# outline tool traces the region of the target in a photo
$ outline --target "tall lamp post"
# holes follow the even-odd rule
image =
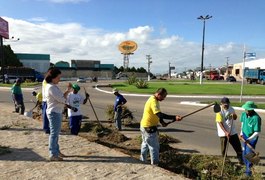
[[[146,55],[146,59],[148,60],[148,81],[150,81],[150,64],[152,63],[151,59],[152,59],[151,55]]]
[[[203,76],[203,68],[204,54],[204,46],[205,32],[205,21],[208,19],[212,18],[212,16],[208,15],[204,16],[200,16],[196,19],[203,20],[203,33],[202,48],[201,63],[201,67],[200,80],[200,84],[202,84]]]

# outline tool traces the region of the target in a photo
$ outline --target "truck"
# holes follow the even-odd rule
[[[2,72],[2,67],[1,70],[1,75],[5,74],[3,75],[9,78],[7,80],[5,77],[5,82],[3,83],[13,83],[16,78],[20,78],[22,81],[23,83],[26,80],[41,82],[44,80],[44,76],[40,73],[31,68],[25,67],[13,67],[9,66],[4,68],[4,72]],[[3,77],[0,78],[3,79]]]
[[[263,85],[265,84],[265,69],[245,69],[244,74],[244,76],[247,81],[247,83],[251,84],[254,83],[259,83]]]

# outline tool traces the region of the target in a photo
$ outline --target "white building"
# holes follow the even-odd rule
[[[265,69],[265,58],[262,59],[252,60],[245,61],[245,68],[254,69]],[[234,63],[232,73],[231,75],[235,76],[236,79],[241,80],[242,78],[242,76],[243,62],[235,64]]]
[[[20,53],[16,53],[17,58],[18,58],[23,65],[24,67],[28,67],[32,68],[41,73],[46,73],[48,69],[50,66],[50,55],[48,54],[34,54]]]

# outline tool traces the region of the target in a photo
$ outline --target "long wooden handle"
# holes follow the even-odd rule
[[[256,155],[257,153],[253,147],[247,142],[246,141],[244,138],[240,137],[238,138],[242,140],[240,141],[243,141]]]
[[[203,110],[212,106],[216,104],[216,102],[214,102],[208,105],[193,112],[187,114],[183,116],[181,117],[184,118],[191,115]]]

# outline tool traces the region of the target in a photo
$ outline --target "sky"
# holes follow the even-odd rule
[[[168,72],[169,63],[179,72],[201,66],[201,62],[203,31],[203,21],[196,18],[208,15],[213,17],[205,21],[205,31],[204,68],[217,67],[242,62],[244,49],[248,52],[256,52],[256,59],[265,58],[265,10],[265,0],[143,0],[18,0],[0,0],[0,17],[9,22],[9,35],[20,41],[4,40],[4,45],[10,45],[15,53],[25,53],[50,54],[51,62],[66,61],[70,63],[71,59],[90,60],[100,60],[102,64],[113,64],[118,67],[123,66],[123,56],[118,49],[120,43],[127,40],[135,41],[139,47],[129,59],[129,67],[143,67],[147,69],[147,62],[146,55],[152,55],[151,73],[164,73]]]

